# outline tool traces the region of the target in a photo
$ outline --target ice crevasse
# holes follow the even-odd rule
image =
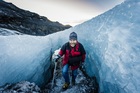
[[[45,80],[49,79],[50,73],[48,73],[50,64],[50,60],[51,52],[57,49],[63,45],[63,44],[69,40],[69,36],[70,32],[75,31],[78,35],[78,40],[83,44],[85,48],[87,53],[85,63],[85,67],[86,71],[89,76],[96,76],[98,82],[100,87],[100,93],[139,93],[140,89],[140,79],[139,81],[140,75],[139,76],[140,68],[140,16],[139,18],[140,10],[140,0],[126,0],[125,2],[102,14],[96,17],[81,24],[64,31],[43,37],[38,37],[26,35],[1,36],[0,37],[0,47],[1,45],[0,52],[0,85],[7,83],[12,83],[17,82],[23,80],[28,80],[36,83],[40,85],[44,83]]]

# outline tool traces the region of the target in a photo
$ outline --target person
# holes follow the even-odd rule
[[[70,33],[69,38],[69,42],[65,43],[61,48],[58,55],[57,56],[55,60],[57,62],[59,59],[60,58],[64,55],[62,63],[63,68],[62,69],[62,73],[63,77],[65,80],[65,82],[63,86],[62,87],[63,89],[67,89],[68,88],[70,84],[69,73],[68,74],[69,67],[71,67],[72,73],[72,85],[75,85],[75,80],[78,73],[77,74],[77,69],[79,68],[82,63],[83,65],[83,63],[85,59],[86,54],[85,50],[83,46],[80,42],[78,42],[77,38],[77,34],[75,32],[71,32],[73,33]]]

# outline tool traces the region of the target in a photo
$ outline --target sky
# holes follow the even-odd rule
[[[125,0],[4,0],[4,1],[13,3],[13,4],[22,9],[37,13],[38,14],[46,17],[50,20],[55,22],[56,21],[57,21],[65,25],[69,25],[74,26],[83,23],[85,21],[90,20],[90,19],[99,15],[107,11],[117,5],[123,2]]]

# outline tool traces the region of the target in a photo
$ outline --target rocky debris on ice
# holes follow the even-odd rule
[[[0,88],[0,93],[40,93],[41,91],[39,87],[34,83],[31,83],[27,81],[24,81],[20,82],[16,84],[8,84],[6,85],[2,88]]]

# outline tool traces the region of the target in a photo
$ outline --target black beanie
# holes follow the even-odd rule
[[[69,38],[69,40],[74,39],[72,40],[77,40],[77,34],[75,32],[71,32],[73,33],[70,33]]]

